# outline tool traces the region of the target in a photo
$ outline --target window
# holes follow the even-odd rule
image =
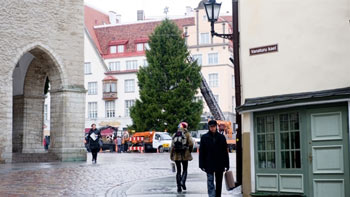
[[[144,46],[146,50],[150,50],[150,48],[149,43],[145,43],[145,46]]]
[[[209,87],[212,87],[210,88],[214,87],[218,87],[218,73],[211,73],[213,74],[209,74]]]
[[[273,115],[269,115],[259,116],[256,119],[257,131],[256,129],[257,149],[257,154],[258,168],[277,168],[277,155],[280,156],[278,160],[279,165],[281,169],[301,169],[301,154],[300,137],[299,116],[299,112],[292,112],[290,113],[285,113]],[[279,146],[276,142],[277,138],[279,141]]]
[[[195,96],[194,101],[195,102],[203,101],[203,97],[201,96]]]
[[[136,70],[137,68],[137,60],[128,60],[130,61],[126,61],[126,70]]]
[[[124,45],[118,45],[118,53],[124,53]]]
[[[98,114],[97,113],[97,102],[88,102],[88,118],[92,119],[96,119]]]
[[[44,120],[48,120],[48,106],[46,103],[44,106]]]
[[[116,62],[109,62],[109,71],[120,71],[120,62],[118,61]]]
[[[143,62],[143,67],[147,67],[148,66],[148,62],[147,59],[144,59]]]
[[[116,87],[117,84],[114,82],[106,82],[108,83],[104,83],[104,93],[117,92]]]
[[[130,116],[130,109],[133,105],[134,107],[135,101],[135,100],[125,100],[125,116],[128,117]]]
[[[97,82],[88,82],[88,94],[91,95],[96,95],[97,93]]]
[[[138,52],[143,51],[151,49],[150,48],[148,43],[138,43],[136,46],[136,48]]]
[[[209,33],[201,33],[200,36],[200,44],[209,44]]]
[[[143,51],[144,49],[144,43],[138,43],[137,46],[137,51]]]
[[[91,74],[91,63],[89,62],[85,62],[84,65],[84,71],[85,75],[90,74]]]
[[[115,46],[110,46],[110,54],[115,54],[117,51],[117,47]]]
[[[281,167],[284,168],[301,168],[301,162],[300,141],[299,118],[299,117],[298,113],[287,113],[283,114],[279,114],[280,141]]]
[[[106,117],[108,118],[115,117],[115,102],[113,101],[106,101],[105,103]]]
[[[258,167],[260,168],[276,168],[276,164],[275,145],[275,133],[274,120],[274,116],[268,115],[269,116],[257,117],[257,141]]]
[[[133,79],[128,79],[130,80],[125,80],[125,92],[134,92],[135,90],[135,80]]]
[[[201,54],[197,54],[192,56],[194,60],[197,60],[198,65],[202,65],[202,55]]]
[[[209,53],[208,56],[208,64],[218,64],[218,53]]]

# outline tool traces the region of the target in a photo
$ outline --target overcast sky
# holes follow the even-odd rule
[[[105,12],[108,13],[108,11],[114,11],[118,14],[121,14],[121,23],[129,22],[133,22],[137,20],[137,10],[144,10],[146,17],[159,16],[165,16],[164,11],[164,7],[169,7],[168,16],[184,15],[186,11],[186,6],[189,6],[193,8],[197,7],[200,1],[201,0],[85,0],[86,4]],[[229,15],[224,13],[228,12],[226,11],[232,12],[232,0],[217,0],[218,3],[222,2],[221,11],[221,15]]]

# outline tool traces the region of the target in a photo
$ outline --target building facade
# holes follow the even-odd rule
[[[235,121],[235,96],[234,72],[233,65],[230,59],[233,55],[232,46],[232,42],[222,38],[215,37],[211,37],[210,31],[211,31],[210,23],[208,21],[203,2],[206,1],[201,1],[195,11],[194,15],[195,23],[184,28],[184,31],[187,36],[186,41],[191,55],[201,66],[201,71],[222,111],[226,119],[234,123]],[[216,32],[226,34],[232,33],[232,16],[221,16],[215,24],[215,28]],[[202,99],[204,104],[203,115],[204,122],[207,122],[207,119],[212,117],[210,111],[199,91],[198,97]]]
[[[277,2],[268,0],[263,3],[254,1],[240,1],[239,5],[240,44],[243,101],[243,105],[238,108],[242,115],[243,147],[243,190],[244,196],[263,194],[267,195],[280,194],[291,194],[297,196],[324,197],[328,196],[339,197],[350,196],[349,153],[350,81],[350,58],[349,54],[350,46],[350,10],[349,1],[324,1],[316,3],[308,0],[302,2],[290,1]]]
[[[118,126],[120,130],[125,129],[133,123],[130,117],[130,108],[139,97],[139,90],[137,76],[138,68],[148,65],[145,54],[145,52],[148,48],[148,36],[152,33],[156,26],[160,24],[162,20],[143,20],[132,23],[124,24],[103,22],[108,20],[108,15],[88,6],[85,6],[85,15],[89,14],[89,17],[85,16],[85,24],[100,17],[99,24],[94,24],[89,27],[86,24],[85,52],[85,86],[88,90],[86,102],[86,128],[90,127],[91,123],[96,123],[101,126],[107,124]],[[234,85],[231,81],[234,77],[232,64],[229,63],[229,58],[232,51],[228,42],[221,39],[211,39],[209,32],[207,19],[204,20],[205,12],[201,1],[197,10],[193,13],[188,12],[185,16],[181,17],[171,18],[184,33],[191,54],[202,66],[202,72],[207,81],[211,86],[212,90],[218,99],[221,108],[228,120],[234,120],[232,101],[234,98],[232,89]],[[227,17],[222,17],[220,25],[224,31],[229,32],[230,26],[230,20],[226,21]],[[211,116],[207,106],[204,110],[204,118],[206,119]],[[107,78],[112,79],[111,85],[102,81]],[[197,17],[201,17],[200,21]],[[199,44],[199,39],[202,39]]]
[[[31,161],[43,161],[47,158],[54,158],[61,161],[86,160],[86,154],[82,143],[84,124],[85,101],[84,78],[82,65],[83,61],[83,1],[68,2],[64,1],[47,1],[43,4],[41,0],[34,1],[1,1],[0,5],[4,11],[0,12],[1,25],[0,38],[0,69],[1,73],[0,104],[1,108],[0,119],[2,126],[0,141],[0,163]],[[51,119],[51,147],[48,153],[44,151],[43,143],[45,98],[44,89],[47,80],[50,80],[50,108],[49,112]]]

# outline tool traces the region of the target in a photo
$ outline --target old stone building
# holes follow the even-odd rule
[[[83,136],[85,105],[84,73],[83,68],[84,59],[83,36],[83,0],[58,0],[20,0],[18,1],[0,1],[0,110],[0,123],[2,127],[0,131],[0,163],[5,163],[21,161],[43,161],[53,159],[63,161],[86,160],[86,155],[82,142]],[[49,80],[51,100],[50,108],[51,126],[51,142],[49,151],[45,152],[43,145],[44,90],[46,80]]]

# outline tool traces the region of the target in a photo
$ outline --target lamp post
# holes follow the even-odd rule
[[[222,38],[231,40],[233,43],[233,58],[229,58],[234,65],[235,83],[235,95],[236,107],[241,105],[241,92],[240,77],[239,54],[239,42],[238,19],[238,0],[232,0],[232,34],[220,34],[215,32],[214,27],[215,22],[218,20],[221,4],[222,3],[216,3],[216,0],[210,0],[204,4],[208,20],[211,24],[211,33],[212,37],[217,36]],[[236,135],[236,165],[237,181],[238,185],[242,185],[242,141],[241,143],[242,128],[241,115],[236,111],[236,123],[238,127]]]

